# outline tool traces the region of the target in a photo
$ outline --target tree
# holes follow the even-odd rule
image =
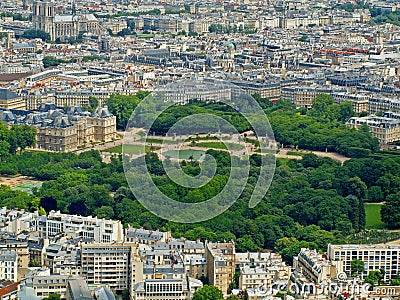
[[[126,289],[122,291],[121,296],[123,300],[130,300],[130,293],[128,289]]]
[[[380,186],[371,186],[368,191],[368,201],[373,202],[379,202],[383,201],[384,197],[384,196],[383,192]]]
[[[356,114],[355,113],[351,102],[344,102],[339,104],[339,112],[338,121],[345,122],[346,122],[352,117]]]
[[[99,218],[109,219],[113,219],[114,215],[114,211],[112,207],[110,206],[101,206],[101,207],[94,209],[94,215],[95,215]]]
[[[51,293],[47,298],[43,298],[43,300],[59,300],[61,299],[61,295],[56,293]]]
[[[222,291],[217,288],[218,287],[207,285],[205,285],[200,289],[195,292],[193,296],[192,300],[222,300],[224,299]]]
[[[46,212],[43,207],[39,207],[38,212],[40,216],[42,216],[46,215]]]
[[[51,196],[45,196],[40,199],[40,205],[46,212],[50,212],[52,210],[56,210],[57,208],[57,203],[56,199],[55,199]]]
[[[334,98],[331,96],[327,94],[319,94],[314,98],[312,108],[310,111],[312,115],[317,116],[324,116],[327,111],[328,107],[332,105],[334,102]]]
[[[373,288],[376,284],[380,285],[386,273],[384,269],[379,269],[381,270],[376,270],[370,271],[368,275],[365,279],[365,282],[371,284]]]
[[[65,63],[72,62],[68,60],[58,59],[56,57],[50,56],[45,56],[42,61],[45,69],[46,68],[53,66],[57,66],[63,63]]]
[[[50,39],[50,34],[46,32],[39,30],[28,30],[24,32],[21,37],[23,38],[30,39],[40,38],[41,39],[44,41],[49,41]]]
[[[358,259],[353,259],[351,262],[350,269],[351,267],[351,275],[355,276],[359,274],[364,272],[365,270],[365,266],[363,261]]]
[[[384,205],[382,206],[381,211],[382,220],[388,227],[393,229],[400,228],[400,209],[399,211],[400,203],[400,192],[395,193],[397,194],[392,194],[387,197],[386,196],[386,201]]]
[[[34,259],[32,259],[31,261],[30,259],[28,266],[31,267],[41,267],[41,263]]]
[[[133,112],[142,99],[139,98],[138,94],[134,95],[111,95],[105,102],[109,109],[112,114],[116,115],[117,121],[117,127],[123,129],[121,128],[125,128]],[[147,95],[149,94],[147,91]]]
[[[8,157],[10,153],[10,144],[6,141],[0,141],[0,161],[1,161]]]
[[[28,125],[13,125],[10,132],[15,138],[16,145],[20,150],[21,154],[23,150],[28,147],[32,147],[35,145],[36,141],[36,130],[35,128]]]
[[[249,251],[253,252],[261,249],[260,248],[260,247],[256,245],[251,237],[252,236],[246,235],[242,237],[237,239],[236,246],[237,251],[240,252],[244,252]]]
[[[96,109],[98,107],[99,103],[98,99],[96,97],[90,96],[89,99],[89,104],[91,109]]]

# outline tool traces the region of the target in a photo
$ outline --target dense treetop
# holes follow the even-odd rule
[[[99,152],[91,150],[80,154],[59,153],[23,152],[19,155],[3,155],[0,167],[0,173],[28,175],[45,181],[40,189],[35,189],[33,197],[4,187],[0,192],[0,203],[7,206],[34,209],[40,206],[47,211],[58,209],[66,213],[85,215],[95,215],[99,217],[119,219],[126,225],[139,226],[150,229],[171,230],[175,236],[214,241],[235,239],[238,251],[269,249],[276,249],[287,261],[303,247],[325,250],[328,242],[345,243],[355,233],[363,230],[365,226],[364,202],[388,201],[383,212],[383,220],[393,227],[400,227],[400,216],[395,214],[400,190],[400,156],[376,154],[360,158],[354,158],[341,164],[328,158],[320,158],[313,154],[305,154],[301,160],[278,159],[273,181],[267,194],[253,210],[247,207],[259,173],[259,155],[254,154],[250,158],[251,169],[246,188],[233,206],[216,218],[197,224],[178,224],[161,219],[147,211],[132,194],[125,179],[121,157],[112,158],[110,164],[103,163]],[[376,150],[377,146],[368,131],[347,129],[341,120],[352,114],[347,104],[337,108],[324,95],[320,100],[323,111],[316,108],[306,112],[297,111],[288,103],[273,104],[263,99],[257,99],[269,116],[278,141],[286,144],[299,145],[313,149],[320,149],[318,144],[313,144],[315,138],[320,138],[322,143],[343,149],[342,153],[353,147],[363,147],[372,152]],[[223,151],[207,150],[217,161],[217,173],[209,183],[198,189],[183,188],[170,180],[163,170],[162,164],[156,153],[146,153],[147,166],[155,183],[163,193],[179,201],[196,202],[208,199],[220,191],[228,179],[230,172],[229,154]],[[239,123],[243,119],[234,112],[219,104],[208,104],[195,102],[187,106],[174,107],[165,114],[180,117],[187,113],[199,110],[213,111],[236,122],[246,130],[248,125]],[[121,107],[133,110],[139,101],[145,97],[146,93],[128,98],[116,95],[106,102],[112,111],[118,111]],[[184,161],[180,164],[187,174],[194,176],[201,172],[197,161]],[[9,150],[5,137],[13,131],[18,132],[16,128],[9,130],[3,126],[0,131],[0,142]],[[126,113],[118,116],[121,127],[127,122]],[[307,134],[313,136],[302,141]],[[167,117],[158,122],[168,122]],[[24,142],[17,147],[24,148]]]

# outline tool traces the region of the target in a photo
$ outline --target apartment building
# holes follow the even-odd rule
[[[386,270],[383,281],[389,283],[391,279],[398,275],[400,271],[399,257],[400,253],[400,244],[375,244],[371,245],[365,244],[359,244],[337,245],[329,244],[327,250],[327,258],[332,261],[339,261],[343,262],[343,268],[346,273],[351,274],[351,262],[356,259],[363,261],[365,270],[360,276],[362,280],[368,275],[370,271],[376,271],[382,269]]]
[[[191,299],[187,281],[182,279],[150,279],[143,282],[136,284],[134,289],[133,298],[135,300],[187,300]]]
[[[243,290],[254,289],[260,289],[267,290],[272,288],[274,281],[278,280],[282,281],[285,277],[280,278],[279,270],[275,267],[276,271],[271,269],[266,269],[258,267],[253,268],[249,266],[245,266],[240,269],[239,288]],[[286,282],[288,279],[288,274],[281,274],[286,276]]]
[[[302,248],[299,254],[293,258],[293,267],[296,269],[300,269],[303,274],[309,280],[314,283],[325,283],[332,279],[335,279],[339,273],[343,272],[343,263],[340,261],[331,261],[327,260],[325,256],[319,253],[315,250],[311,250],[306,248]]]
[[[380,112],[384,112],[389,111],[396,113],[400,113],[400,102],[399,100],[384,98],[372,97],[369,101],[369,107],[368,112],[372,114],[376,114]]]
[[[260,97],[270,99],[277,99],[281,97],[281,89],[282,87],[280,82],[273,82],[266,84],[247,82],[241,82],[237,81],[239,82],[231,82],[234,84],[238,86],[245,91],[250,94],[255,94],[255,93],[260,95]]]
[[[10,280],[14,282],[17,282],[18,270],[18,260],[17,251],[13,250],[0,250],[0,279]]]
[[[274,286],[279,284],[279,286],[285,286],[289,279],[290,271],[290,267],[284,263],[280,254],[272,252],[249,252],[245,253],[235,253],[235,260],[236,266],[240,268],[239,287],[243,290],[256,289],[269,290]]]
[[[114,34],[116,34],[123,30],[127,28],[127,21],[124,19],[113,18],[112,20],[103,21],[101,22],[101,26],[107,29],[112,30],[110,31]]]
[[[50,82],[55,79],[58,75],[62,74],[62,71],[57,69],[50,69],[52,70],[47,70],[34,74],[26,78],[26,84],[28,87],[39,84],[42,85]]]
[[[350,93],[344,92],[336,92],[331,94],[334,98],[334,103],[339,104],[345,102],[351,102],[354,112],[358,114],[362,112],[368,112],[369,108],[369,102],[371,97],[369,95],[365,94]]]
[[[73,276],[81,276],[81,270],[80,249],[77,247],[67,247],[58,249],[55,255],[48,255],[47,249],[51,250],[50,246],[46,248],[45,259],[44,265],[51,265],[52,273],[55,274]],[[51,263],[48,262],[47,259],[51,259]]]
[[[17,235],[24,231],[30,231],[30,222],[33,218],[38,216],[38,212],[27,212],[23,210],[8,209],[7,207],[0,208],[0,231],[12,232]]]
[[[308,109],[312,108],[312,103],[315,97],[320,94],[331,94],[333,89],[314,86],[287,86],[282,88],[281,99],[288,100],[295,104],[296,108],[304,107]]]
[[[170,231],[166,232],[161,232],[157,230],[153,231],[154,230],[148,230],[141,228],[136,228],[128,227],[126,230],[125,234],[125,238],[126,242],[135,243],[137,243],[149,245],[153,245],[160,242],[165,242],[169,241],[172,237]]]
[[[69,106],[77,106],[88,107],[90,106],[89,97],[94,97],[98,99],[100,104],[104,103],[105,100],[109,97],[111,93],[104,91],[81,90],[80,90],[65,90],[61,91],[55,91],[55,103],[57,107],[62,108]]]
[[[91,239],[96,243],[100,243],[123,242],[123,231],[121,221],[117,220],[110,220],[100,219],[96,217],[89,216],[87,217],[75,215],[62,214],[60,211],[52,211],[46,216],[40,216],[34,219],[34,225],[33,230],[38,232],[40,236],[46,238],[53,237],[58,234],[63,233],[72,238],[78,238]]]
[[[183,254],[182,257],[186,272],[186,275],[195,278],[199,278],[206,277],[207,275],[207,262],[205,256],[205,254]]]
[[[236,266],[241,267],[248,265],[246,266],[253,266],[265,268],[265,267],[270,266],[284,264],[284,263],[280,254],[279,253],[271,252],[264,252],[258,251],[260,252],[254,252],[236,253],[235,256],[235,262]]]
[[[145,280],[152,279],[183,279],[186,277],[185,268],[178,254],[167,250],[150,250],[145,252],[145,258],[143,268],[143,277]]]
[[[358,129],[362,126],[368,125],[370,131],[374,137],[378,138],[380,144],[385,145],[394,143],[400,140],[400,119],[389,117],[381,117],[373,115],[363,117],[352,117],[347,121],[346,125],[352,128]]]
[[[30,255],[28,245],[28,243],[24,241],[20,241],[12,239],[7,239],[9,240],[1,240],[0,243],[0,251],[3,250],[16,251],[17,255],[17,259],[18,277],[17,276],[18,282],[21,278],[23,272],[26,271],[29,265],[30,259]]]
[[[20,93],[26,103],[26,106],[27,110],[35,110],[39,109],[42,104],[45,103],[55,103],[55,97],[54,93],[47,93],[49,92],[44,93],[37,91],[32,91],[30,92],[26,92]]]
[[[228,100],[232,99],[232,90],[227,85],[221,84],[212,85],[205,82],[196,82],[196,85],[190,81],[180,82],[178,85],[173,84],[163,87],[156,91],[158,96],[166,102],[172,102],[177,105],[183,105],[188,104],[190,100],[197,100],[209,102],[219,102],[223,100]]]
[[[112,244],[87,244],[81,246],[81,267],[82,277],[84,277],[89,285],[96,285],[94,286],[107,285],[115,292],[121,292],[124,290],[129,290],[132,294],[134,285],[143,280],[143,264],[140,259],[139,252],[139,245],[131,243],[116,243]]]
[[[7,89],[1,88],[0,89],[0,108],[23,110],[27,109],[26,108],[26,105],[24,99],[23,101],[22,97],[15,93]]]
[[[17,299],[17,295],[19,288],[19,283],[16,283],[10,280],[0,280],[0,299],[3,300],[12,300]]]
[[[50,294],[55,293],[60,295],[62,299],[66,299],[66,291],[68,283],[70,276],[51,274],[51,273],[49,268],[41,268],[30,272],[25,276],[24,284],[29,288],[33,288],[36,296],[43,298],[48,297]]]
[[[207,263],[207,276],[209,279],[210,284],[215,286],[221,290],[225,296],[228,292],[229,284],[234,281],[235,267],[235,245],[233,241],[229,242],[218,242],[216,243],[206,242],[205,247],[205,252]]]

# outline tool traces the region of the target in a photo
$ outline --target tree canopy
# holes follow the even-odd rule
[[[197,290],[194,294],[192,300],[222,300],[224,299],[222,291],[217,288],[217,287],[209,285],[204,285],[201,289]]]

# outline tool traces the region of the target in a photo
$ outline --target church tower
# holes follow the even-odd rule
[[[55,12],[55,8],[53,3],[46,1],[34,1],[32,8],[33,13],[32,14],[32,25],[35,30],[40,30],[46,32],[50,34],[50,39],[54,40],[53,39],[54,34],[53,33],[53,27]]]

